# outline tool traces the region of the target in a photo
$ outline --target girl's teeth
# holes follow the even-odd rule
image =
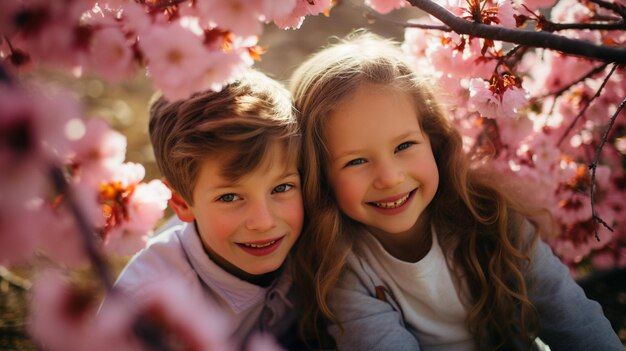
[[[265,244],[259,244],[261,245],[253,244],[243,243],[243,245],[252,248],[262,248],[270,246],[276,242],[276,240],[273,240]]]
[[[404,204],[408,199],[410,194],[407,194],[407,195],[393,202],[381,203],[377,202],[373,202],[374,205],[380,208],[390,209],[399,207],[400,206]]]

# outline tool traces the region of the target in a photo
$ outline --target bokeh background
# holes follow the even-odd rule
[[[363,5],[363,0],[339,0],[329,16],[308,16],[299,30],[280,30],[272,24],[265,27],[258,44],[269,49],[255,65],[260,70],[272,77],[287,84],[290,75],[300,62],[311,53],[333,40],[333,37],[341,37],[358,28],[366,28],[375,33],[401,41],[405,32],[400,24],[423,15],[422,11],[410,7],[398,10],[384,16],[377,15]],[[127,161],[141,163],[146,169],[146,181],[159,177],[147,133],[148,102],[154,91],[143,70],[133,79],[120,84],[110,85],[94,77],[77,78],[49,71],[39,71],[33,73],[31,78],[51,80],[76,93],[84,103],[88,116],[104,118],[115,129],[126,135],[128,140]],[[28,337],[25,326],[25,318],[28,312],[28,292],[30,274],[34,271],[33,267],[21,267],[11,272],[0,268],[0,350],[37,350]],[[589,297],[601,303],[605,313],[626,346],[626,271],[619,270],[592,274],[582,278],[579,282]],[[123,266],[128,257],[113,258],[111,263],[117,273]],[[88,280],[90,272],[77,272],[84,275]]]

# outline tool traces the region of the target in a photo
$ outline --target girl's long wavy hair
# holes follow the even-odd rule
[[[301,166],[303,181],[303,193],[309,224],[300,239],[294,261],[296,267],[295,282],[301,298],[303,316],[300,330],[308,339],[329,340],[324,327],[328,321],[339,322],[327,302],[327,296],[337,281],[363,227],[341,213],[325,175],[328,155],[324,134],[330,111],[364,85],[370,88],[394,87],[412,96],[421,128],[429,138],[440,176],[438,191],[427,210],[446,256],[451,260],[458,286],[463,287],[463,299],[470,304],[466,322],[479,348],[508,349],[520,342],[530,346],[538,330],[538,314],[528,297],[524,274],[529,262],[529,255],[537,234],[529,238],[522,235],[521,228],[525,218],[533,214],[495,185],[492,177],[471,163],[463,149],[461,136],[448,119],[436,99],[432,85],[412,68],[396,43],[366,32],[357,32],[313,55],[296,70],[291,80],[291,90],[303,134]]]

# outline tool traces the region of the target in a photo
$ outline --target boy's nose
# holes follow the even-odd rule
[[[276,226],[276,220],[272,210],[269,204],[265,201],[259,201],[256,203],[252,204],[252,207],[248,214],[248,217],[246,221],[246,226],[248,230],[258,231],[261,232],[269,230]]]
[[[386,189],[391,188],[401,183],[405,180],[405,177],[403,169],[392,161],[390,162],[386,162],[379,164],[377,168],[374,181],[374,187],[380,189]]]

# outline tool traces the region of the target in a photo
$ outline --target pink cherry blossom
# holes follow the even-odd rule
[[[542,8],[546,9],[551,7],[555,4],[556,0],[515,0],[514,3],[515,7],[520,7],[522,3],[523,4],[531,10],[538,10],[536,9]],[[519,12],[524,13],[524,11],[520,9]]]
[[[120,82],[133,74],[136,69],[136,64],[134,59],[134,55],[130,47],[130,44],[123,33],[116,27],[111,28],[105,28],[95,31],[92,39],[90,52],[88,58],[87,68],[110,82]]]
[[[44,228],[40,227],[39,214],[36,210],[31,210],[8,203],[0,194],[0,265],[11,266],[25,263],[31,260],[39,243],[39,234]]]
[[[92,118],[86,122],[84,135],[73,143],[74,153],[71,158],[70,161],[74,170],[74,177],[78,182],[96,187],[101,183],[111,177],[117,168],[121,166],[125,158],[127,142],[125,137],[120,133],[110,128],[104,120],[96,118]]]
[[[278,17],[274,18],[274,22],[279,28],[284,29],[290,28],[293,29],[298,29],[302,25],[305,16],[312,15],[316,15],[330,10],[332,4],[332,0],[317,0],[313,1],[307,0],[297,0],[297,3],[291,13],[283,17]]]
[[[209,0],[196,2],[197,9],[202,18],[213,23],[220,28],[228,30],[242,36],[260,35],[262,31],[262,24],[261,19],[264,8],[264,0],[240,0],[218,1],[214,0],[208,1]]]
[[[516,118],[501,118],[497,119],[497,122],[501,139],[504,143],[511,146],[515,149],[517,149],[518,145],[533,133],[533,123],[529,118],[523,115],[521,115]]]
[[[278,1],[270,0],[263,0],[261,12],[265,21],[267,22],[272,21],[277,18],[283,18],[290,15],[295,8],[299,0],[282,0]]]
[[[527,92],[520,88],[514,87],[505,90],[501,96],[495,94],[490,89],[489,83],[481,79],[471,79],[469,88],[470,92],[470,97],[469,99],[470,107],[484,116],[490,118],[517,118],[519,109],[526,105],[528,101],[527,96]]]
[[[33,287],[33,295],[28,327],[33,338],[45,346],[47,350],[55,351],[59,350],[68,351],[90,350],[99,351],[113,350],[128,351],[142,349],[135,338],[131,335],[133,317],[127,304],[111,303],[106,311],[96,317],[97,299],[97,292],[94,288],[79,287],[69,282],[57,273],[45,272],[37,278]]]
[[[148,238],[152,235],[157,222],[162,218],[171,194],[170,190],[160,180],[153,180],[148,183],[140,183],[136,185],[126,205],[128,213],[128,221],[122,223],[108,234],[104,247],[107,252],[122,255],[129,255],[133,254],[144,247]]]
[[[212,304],[205,297],[201,291],[189,291],[186,284],[180,281],[178,277],[163,277],[160,283],[146,286],[141,292],[141,296],[131,297],[134,313],[140,317],[139,322],[152,326],[151,332],[158,333],[167,347],[176,345],[177,349],[233,351],[229,338],[234,326],[221,311],[218,306]]]
[[[141,37],[140,43],[148,60],[148,70],[153,80],[155,87],[161,90],[168,99],[175,100],[185,98],[194,92],[208,89],[219,90],[222,85],[236,78],[243,68],[247,67],[253,63],[246,49],[238,48],[229,52],[211,51],[203,46],[201,37],[184,28],[178,23],[167,26],[154,26]]]
[[[386,14],[392,11],[392,10],[404,7],[408,4],[406,0],[365,0],[365,4],[378,12],[382,14]]]
[[[76,100],[68,94],[57,91],[41,92],[35,93],[32,89],[26,90],[0,85],[0,167],[4,170],[0,175],[0,192],[8,203],[22,203],[33,198],[44,196],[49,186],[46,179],[51,165],[59,164],[63,155],[67,154],[70,144],[66,132],[66,128],[70,120],[81,118],[81,112]]]

